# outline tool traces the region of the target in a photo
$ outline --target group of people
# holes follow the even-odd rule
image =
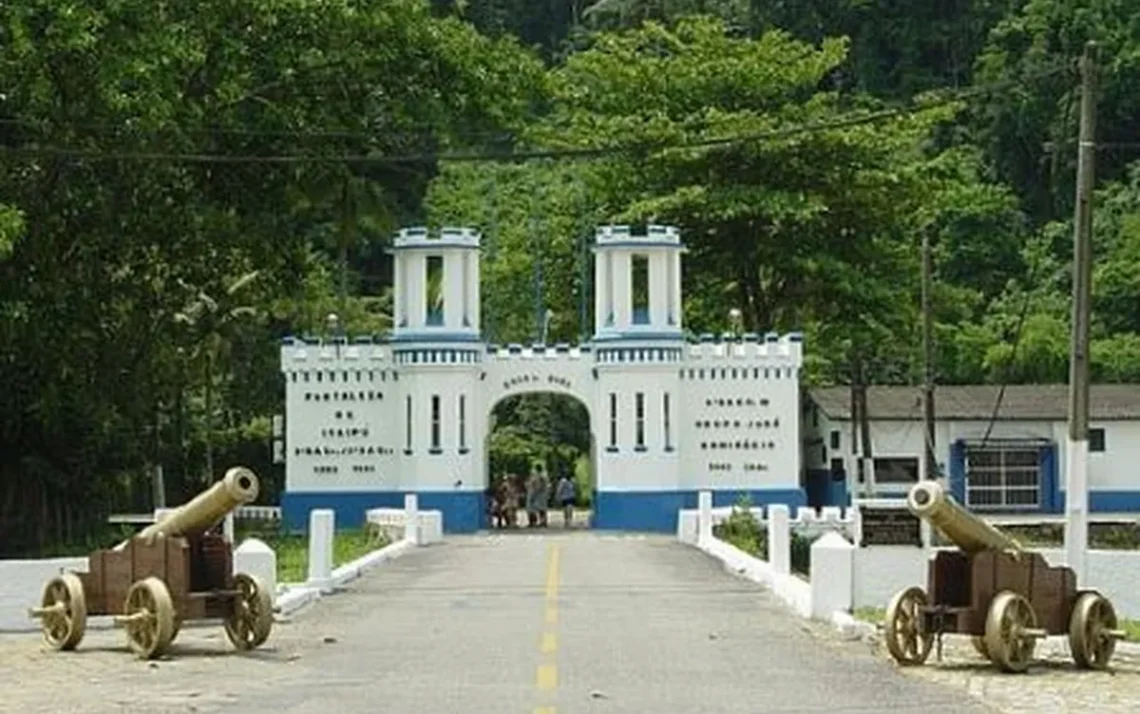
[[[528,527],[548,527],[548,511],[551,501],[551,483],[541,462],[532,466],[530,476],[524,477],[514,474],[505,474],[492,489],[490,500],[490,514],[494,528],[514,528],[518,526],[518,510],[525,507]],[[575,486],[569,475],[563,474],[554,487],[554,501],[563,511],[564,527],[568,528],[572,526],[575,497]]]

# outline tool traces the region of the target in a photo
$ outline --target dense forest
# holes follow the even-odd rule
[[[919,377],[918,307],[919,245],[924,234],[934,245],[938,378],[940,383],[1065,381],[1067,373],[1070,263],[1079,89],[1077,61],[1088,39],[1100,43],[1092,365],[1094,380],[1140,379],[1140,83],[1140,16],[1124,0],[557,0],[259,0],[186,4],[135,0],[27,0],[0,6],[0,458],[0,556],[95,537],[108,512],[150,508],[152,471],[163,466],[168,498],[177,502],[234,461],[248,463],[267,477],[264,501],[275,501],[282,467],[271,464],[270,419],[283,408],[277,348],[283,334],[322,334],[333,311],[349,334],[386,329],[391,271],[384,250],[394,230],[408,224],[476,224],[484,233],[484,332],[493,343],[534,341],[549,309],[549,341],[577,341],[589,332],[588,239],[599,222],[668,223],[680,226],[687,244],[685,318],[692,332],[723,332],[735,307],[746,331],[803,330],[810,358],[805,380],[845,384],[858,372],[874,383],[910,383]],[[496,458],[508,465],[556,435],[569,462],[585,447],[583,415],[553,399],[507,404],[495,436]]]

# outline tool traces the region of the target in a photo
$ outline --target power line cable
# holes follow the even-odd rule
[[[656,150],[711,148],[788,138],[800,135],[854,127],[912,115],[964,101],[1017,85],[1024,80],[1012,80],[973,88],[909,106],[890,108],[827,122],[809,123],[782,129],[673,143],[666,141],[643,141],[608,146],[512,151],[425,152],[399,155],[255,155],[113,151],[74,149],[54,147],[0,147],[0,152],[16,156],[56,157],[95,160],[156,161],[208,164],[364,164],[375,165],[447,161],[461,163],[505,162],[541,159],[584,159]],[[1067,64],[1034,75],[1046,76],[1070,69]]]
[[[362,130],[298,129],[256,129],[215,126],[189,127],[173,125],[149,128],[142,127],[128,119],[122,123],[58,121],[12,117],[0,117],[0,126],[81,130],[96,133],[117,133],[159,136],[170,133],[195,136],[225,136],[248,137],[374,139],[380,136],[387,138],[415,139],[432,138],[438,135],[432,129],[394,131],[389,128],[378,127],[373,131]],[[963,98],[1003,90],[1031,80],[1050,76],[1073,67],[1071,62],[1060,61],[1045,69],[1027,74],[1022,78],[975,86],[964,90],[956,88],[952,90]],[[448,136],[461,139],[485,139],[509,141],[519,139],[514,132],[498,130],[448,132]],[[738,117],[727,116],[714,119],[711,123],[734,121]],[[710,119],[704,119],[699,122],[708,126]]]
[[[1012,349],[1010,355],[1009,367],[1003,371],[1003,375],[993,409],[988,421],[987,427],[982,439],[983,448],[989,440],[999,414],[1012,370],[1013,364],[1018,352],[1029,307],[1033,297],[1032,287],[1039,269],[1039,264],[1034,264],[1026,282],[1026,293],[1014,329]]]

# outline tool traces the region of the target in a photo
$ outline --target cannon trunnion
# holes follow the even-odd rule
[[[1124,638],[1111,602],[1095,590],[1078,590],[1075,574],[1069,567],[1049,565],[1040,554],[1023,550],[1020,544],[962,508],[935,481],[916,483],[907,497],[908,509],[936,527],[958,546],[958,550],[939,550],[928,563],[927,590],[914,586],[897,593],[888,605],[885,626],[886,645],[895,660],[904,665],[922,664],[928,657],[935,638],[947,634],[969,635],[978,652],[1006,672],[1023,672],[1029,667],[1038,638],[1055,635],[1067,635],[1075,662],[1081,667],[1100,669],[1107,667],[1118,639]]]
[[[31,609],[30,616],[42,618],[44,640],[55,649],[73,650],[83,638],[87,615],[111,615],[126,630],[129,647],[140,657],[146,659],[161,655],[176,637],[184,621],[222,618],[227,636],[238,650],[252,649],[267,641],[272,625],[272,595],[255,575],[233,573],[232,545],[210,529],[234,508],[256,499],[259,485],[256,475],[248,469],[236,466],[212,487],[117,547],[90,553],[87,573],[63,573],[46,582],[39,607]]]

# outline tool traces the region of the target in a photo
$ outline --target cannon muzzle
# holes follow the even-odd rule
[[[907,498],[907,505],[910,511],[935,527],[966,553],[974,553],[990,550],[1021,552],[1021,544],[959,505],[936,481],[922,481],[911,488]]]
[[[222,479],[187,503],[173,510],[156,522],[143,530],[136,537],[150,540],[159,535],[172,536],[188,536],[204,532],[233,510],[256,499],[259,492],[259,479],[251,469],[238,466],[229,469]]]

